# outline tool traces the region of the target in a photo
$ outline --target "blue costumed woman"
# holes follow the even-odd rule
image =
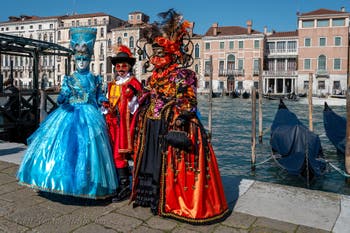
[[[60,93],[57,100],[59,107],[46,118],[39,127],[28,139],[28,148],[20,166],[17,175],[20,184],[26,185],[39,190],[73,196],[94,199],[102,199],[110,196],[114,196],[118,185],[118,181],[114,165],[108,133],[104,117],[99,109],[103,101],[108,101],[102,93],[102,77],[93,75],[89,70],[89,66],[96,37],[96,28],[81,28],[71,28],[71,46],[75,54],[76,71],[70,76],[65,76],[62,85]]]

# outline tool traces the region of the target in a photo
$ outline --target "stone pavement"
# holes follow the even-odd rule
[[[231,180],[223,178],[226,195],[233,212],[224,222],[202,226],[195,226],[169,219],[162,218],[152,215],[149,209],[140,207],[134,208],[126,201],[119,203],[111,203],[110,200],[93,201],[33,191],[29,188],[18,185],[15,177],[20,160],[26,147],[20,144],[0,142],[0,232],[82,232],[86,233],[93,232],[172,232],[220,232],[259,233],[263,232],[270,233],[284,232],[291,233],[350,232],[349,210],[350,204],[350,198],[346,196],[279,185],[249,180]]]

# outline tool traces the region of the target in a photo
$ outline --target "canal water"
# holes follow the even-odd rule
[[[344,176],[338,171],[330,166],[324,176],[316,178],[308,184],[304,178],[290,175],[277,164],[273,159],[266,161],[271,155],[271,148],[269,143],[270,135],[270,127],[279,105],[279,100],[271,100],[263,99],[262,111],[263,115],[263,142],[259,145],[258,138],[258,108],[256,125],[257,129],[256,162],[257,166],[255,172],[251,172],[251,137],[252,107],[250,99],[245,99],[225,97],[212,98],[212,144],[219,163],[221,174],[224,178],[234,178],[255,180],[324,191],[350,195],[350,184],[347,184]],[[344,171],[344,157],[337,155],[335,147],[330,142],[325,134],[323,123],[323,106],[313,106],[313,128],[315,133],[319,135],[325,157],[332,165]],[[290,101],[286,100],[285,103],[289,110],[295,113],[304,124],[308,127],[308,105],[295,101]],[[198,95],[198,106],[203,125],[208,129],[208,115],[209,105],[208,98],[204,95]],[[342,116],[346,116],[346,106],[330,106],[334,111]]]

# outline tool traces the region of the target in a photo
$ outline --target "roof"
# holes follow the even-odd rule
[[[225,26],[221,27],[217,27],[217,35],[220,36],[237,35],[243,35],[248,34],[248,29],[243,27],[237,26]],[[205,34],[205,36],[213,36],[213,32],[214,28],[212,27],[211,26]],[[258,34],[262,33],[253,29],[252,30],[251,34]]]
[[[273,32],[270,36],[269,34],[268,38],[279,37],[297,37],[298,35],[298,30],[294,30],[296,31],[292,31],[278,32]]]
[[[341,15],[342,14],[348,14],[348,12],[340,11],[331,10],[322,8],[321,8],[320,9],[313,11],[305,13],[300,14],[299,16],[313,16],[322,15],[337,14]]]

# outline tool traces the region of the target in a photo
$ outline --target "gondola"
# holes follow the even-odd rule
[[[271,134],[270,143],[272,150],[272,155],[276,162],[290,174],[295,175],[300,175],[311,180],[313,178],[324,174],[326,169],[326,163],[324,159],[320,140],[319,136],[309,130],[306,126],[302,124],[294,113],[289,110],[281,99],[277,112],[271,126]]]
[[[245,91],[242,93],[242,98],[244,99],[248,99],[250,97],[250,93],[249,93]]]
[[[328,106],[327,102],[325,102],[324,107],[323,115],[324,127],[327,137],[336,148],[337,149],[337,153],[343,155],[345,154],[346,134],[346,118],[343,117],[337,114]]]

